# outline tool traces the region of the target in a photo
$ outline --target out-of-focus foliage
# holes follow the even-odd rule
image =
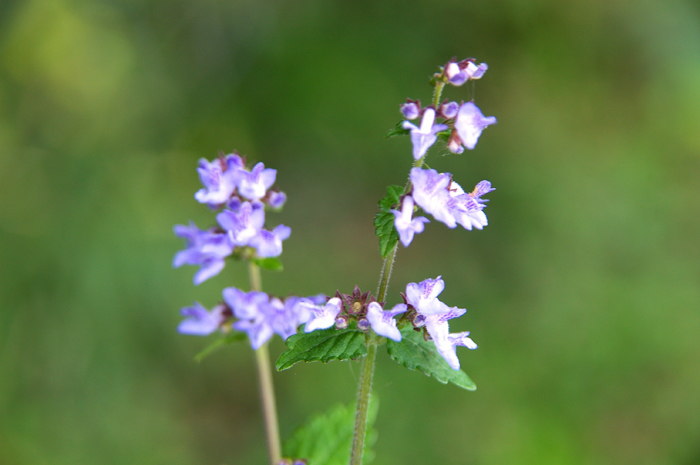
[[[193,269],[171,269],[172,255],[184,245],[171,233],[173,223],[211,224],[214,215],[194,201],[196,159],[235,149],[278,170],[278,183],[290,200],[278,220],[294,228],[284,253],[285,272],[263,275],[265,290],[278,295],[308,295],[375,286],[380,264],[372,219],[387,184],[403,184],[412,160],[408,137],[384,138],[400,118],[399,104],[407,98],[429,100],[428,76],[450,57],[474,56],[491,66],[481,82],[448,91],[447,98],[471,99],[500,121],[486,130],[473,153],[430,155],[431,167],[452,173],[466,185],[488,178],[494,185],[485,231],[452,231],[435,222],[399,253],[388,304],[397,303],[404,284],[440,275],[446,280],[445,301],[470,309],[454,331],[470,330],[480,350],[460,352],[463,366],[480,388],[473,393],[442,385],[381,358],[375,385],[382,404],[377,421],[376,463],[507,464],[695,464],[700,462],[700,344],[700,183],[700,10],[696,1],[491,1],[192,1],[5,0],[0,7],[0,440],[0,463],[11,465],[265,463],[252,353],[237,343],[197,364],[192,358],[211,341],[175,334],[180,308],[196,300],[213,306],[226,285],[246,286],[245,269],[233,266],[200,287],[191,286]],[[356,363],[300,364],[276,376],[283,435],[288,436],[310,415],[355,398]]]

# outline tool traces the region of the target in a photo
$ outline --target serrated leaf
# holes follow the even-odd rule
[[[367,352],[365,342],[365,333],[359,330],[350,328],[341,330],[331,328],[323,330],[319,330],[308,333],[300,333],[293,335],[286,340],[288,349],[282,353],[276,362],[276,367],[278,371],[284,370],[299,362],[343,360],[354,359],[365,356]]]
[[[355,410],[353,405],[337,405],[323,414],[317,415],[307,422],[305,426],[297,430],[290,439],[285,442],[283,449],[285,457],[296,459],[306,459],[309,465],[344,465],[348,463],[353,439]],[[376,441],[376,434],[373,425],[377,415],[378,403],[373,395],[369,402],[367,437],[365,443],[364,463],[369,464],[372,458],[370,447]]]
[[[389,210],[398,206],[400,197],[403,193],[403,187],[398,185],[389,185],[386,189],[386,195],[379,202],[379,206],[381,210]]]
[[[195,361],[200,362],[213,353],[217,351],[227,345],[240,341],[245,340],[246,334],[242,332],[232,332],[217,339],[211,343],[206,347],[194,356]]]
[[[412,370],[420,371],[444,384],[451,383],[457,386],[470,391],[476,390],[476,385],[464,371],[452,369],[437,351],[433,342],[425,340],[420,332],[416,332],[410,326],[401,330],[402,338],[400,342],[389,340],[387,344],[387,349],[391,358],[400,364]]]
[[[380,254],[384,259],[398,243],[399,237],[394,225],[394,215],[391,210],[399,207],[400,197],[403,193],[404,188],[396,185],[391,185],[387,187],[387,194],[379,202],[380,211],[376,214],[374,219],[375,233],[379,240]]]
[[[375,217],[374,226],[375,224],[375,233],[379,240],[379,245],[381,257],[385,258],[397,244],[399,239],[398,233],[394,225],[394,215],[390,212],[379,212]]]
[[[283,271],[283,265],[280,259],[276,257],[270,257],[268,258],[257,258],[252,261],[263,269],[274,271]]]
[[[386,137],[389,138],[397,136],[407,135],[410,134],[410,130],[408,129],[403,128],[402,123],[403,125],[403,121],[399,121],[395,126],[395,127],[387,131]]]

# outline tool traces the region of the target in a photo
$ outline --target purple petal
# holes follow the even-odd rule
[[[412,168],[410,175],[410,179],[413,187],[412,196],[418,206],[431,215],[437,220],[452,228],[456,227],[456,220],[450,211],[448,203],[450,199],[448,188],[451,182],[451,175],[447,173],[440,173],[431,169]]]
[[[474,149],[479,138],[483,130],[488,126],[496,123],[496,117],[484,117],[480,109],[473,102],[466,102],[460,108],[455,123],[455,127],[462,142],[467,149]]]
[[[252,291],[247,293],[234,287],[224,288],[222,292],[224,301],[231,309],[236,317],[240,319],[254,319],[260,312],[261,306],[266,305],[270,298],[266,293],[258,291]]]
[[[425,223],[430,221],[424,217],[419,217],[412,219],[412,216],[414,208],[414,202],[411,196],[406,196],[403,201],[401,212],[395,210],[391,210],[395,217],[394,225],[399,235],[400,239],[405,248],[413,241],[414,234],[423,232]]]
[[[194,274],[193,281],[195,285],[198,285],[210,278],[219,274],[225,265],[224,260],[220,259],[213,259],[203,263],[200,269]]]
[[[217,221],[221,227],[227,231],[232,242],[238,246],[245,246],[250,245],[251,239],[257,235],[262,229],[264,224],[265,218],[264,206],[258,202],[244,202],[239,205],[237,209],[225,210],[217,215]]]
[[[311,312],[311,317],[307,323],[306,323],[304,331],[307,333],[320,329],[324,329],[332,327],[335,323],[335,319],[341,310],[341,300],[336,297],[330,299],[325,305],[315,305],[308,307]]]
[[[389,311],[384,311],[380,305],[376,302],[371,302],[367,309],[367,318],[372,328],[378,335],[383,336],[398,342],[401,340],[401,334],[397,327],[397,323],[394,317],[398,314],[405,312],[408,307],[404,304],[399,304]]]
[[[250,172],[241,170],[238,180],[238,189],[240,194],[244,197],[251,200],[258,200],[264,197],[267,191],[274,183],[276,176],[276,170],[272,169],[265,169],[263,163],[259,161]]]
[[[196,335],[208,335],[218,330],[221,325],[225,320],[223,313],[223,307],[217,306],[210,312],[199,303],[195,303],[192,307],[186,307],[181,310],[181,314],[186,317],[178,326],[178,331],[183,334]]]

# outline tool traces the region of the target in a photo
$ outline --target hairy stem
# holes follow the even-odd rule
[[[432,102],[434,106],[437,110],[443,90],[445,86],[445,82],[442,80],[438,80],[435,85]]]
[[[361,465],[363,460],[364,446],[367,430],[367,423],[369,407],[369,402],[372,386],[377,348],[377,344],[373,333],[370,332],[367,343],[367,354],[364,360],[363,365],[358,384],[358,388],[356,410],[356,419],[350,461],[350,465]]]
[[[269,355],[268,344],[265,343],[255,351],[261,395],[264,421],[265,425],[269,462],[272,465],[278,465],[281,459],[281,449],[273,381],[272,378],[272,370]],[[251,290],[260,291],[262,287],[260,269],[256,264],[249,262],[249,278]]]

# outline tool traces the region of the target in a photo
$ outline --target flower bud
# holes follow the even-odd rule
[[[285,203],[287,198],[285,192],[275,191],[270,191],[268,195],[268,204],[271,208],[276,209],[282,208]]]
[[[456,117],[458,113],[459,109],[459,104],[453,101],[444,103],[440,106],[440,113],[443,118],[447,119],[451,119]]]
[[[359,330],[365,331],[369,330],[370,326],[371,326],[369,321],[365,318],[363,318],[358,321],[357,325]]]
[[[462,72],[458,63],[454,62],[449,62],[445,67],[445,76],[451,84],[457,86],[461,86],[468,78],[467,74]]]
[[[415,102],[410,100],[401,106],[401,111],[404,117],[408,120],[412,120],[417,118],[420,114],[420,106]]]
[[[348,322],[347,317],[343,316],[338,316],[335,320],[335,327],[338,329],[344,329],[348,327]]]

